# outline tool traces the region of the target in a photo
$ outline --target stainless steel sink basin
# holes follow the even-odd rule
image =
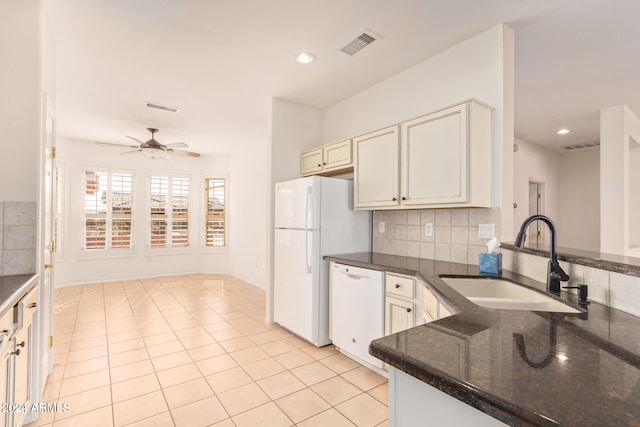
[[[572,313],[580,313],[580,311],[551,297],[544,294],[506,280],[481,278],[453,278],[443,277],[442,280],[473,303],[480,306],[497,309],[538,311]]]

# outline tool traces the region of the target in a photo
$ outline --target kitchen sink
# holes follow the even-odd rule
[[[539,311],[571,313],[580,313],[580,311],[558,300],[539,292],[506,280],[487,278],[457,278],[441,277],[442,280],[473,303],[483,307],[498,309]]]

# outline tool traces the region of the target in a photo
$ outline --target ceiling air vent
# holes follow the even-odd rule
[[[341,51],[351,56],[358,52],[379,38],[379,37],[370,31],[366,30],[361,34],[341,49]]]
[[[147,101],[146,103],[146,107],[153,108],[157,109],[174,113],[178,113],[179,112],[179,108],[164,105],[152,102]]]
[[[586,148],[595,147],[600,145],[600,141],[596,141],[594,142],[590,142],[578,144],[568,145],[562,147],[563,149],[568,151],[571,150],[581,149]]]

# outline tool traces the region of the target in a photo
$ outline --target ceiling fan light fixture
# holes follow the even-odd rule
[[[295,61],[301,64],[308,64],[314,61],[315,57],[314,55],[308,52],[304,51],[297,54]]]
[[[142,152],[144,156],[153,160],[162,158],[165,159],[170,160],[171,156],[167,153],[164,151],[160,149],[148,148],[142,148]]]
[[[569,129],[563,128],[561,129],[559,129],[556,133],[559,135],[565,135],[571,132]]]

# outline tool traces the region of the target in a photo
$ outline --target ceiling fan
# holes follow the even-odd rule
[[[139,144],[128,146],[136,150],[126,151],[120,154],[129,154],[138,152],[142,152],[147,157],[153,159],[163,158],[166,159],[171,159],[172,154],[194,157],[200,157],[199,153],[176,149],[177,148],[188,148],[188,144],[184,142],[179,142],[167,144],[160,144],[154,137],[155,133],[159,131],[157,128],[146,128],[151,134],[151,138],[146,142],[131,136],[126,136]],[[98,142],[99,144],[112,145],[123,147],[125,145],[102,142]]]

